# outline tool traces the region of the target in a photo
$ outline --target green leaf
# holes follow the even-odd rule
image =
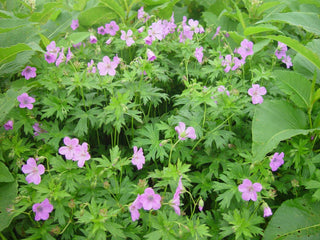
[[[86,39],[90,36],[90,32],[75,32],[77,33],[72,33],[69,37],[72,42],[73,43],[75,44],[81,42]]]
[[[13,46],[4,48],[0,48],[0,64],[6,63],[11,61],[14,60],[17,54],[22,52],[25,51],[32,50],[32,48],[26,44],[22,43],[20,43]]]
[[[16,182],[11,182],[9,183],[0,183],[0,232],[2,231],[10,225],[10,223],[14,217],[14,215],[9,213],[8,209],[12,208],[13,200],[16,198],[17,194],[17,186],[18,186]]]
[[[278,41],[279,41],[287,45],[299,53],[307,59],[312,63],[319,69],[320,69],[320,57],[310,49],[308,48],[307,48],[296,40],[293,39],[285,36],[281,36],[270,35],[262,37],[265,38],[272,39]]]
[[[30,20],[30,21],[35,22],[42,23],[46,23],[53,14],[60,8],[63,7],[62,3],[60,2],[49,2],[44,5],[43,8],[42,12],[36,12],[31,15]]]
[[[263,240],[286,239],[301,239],[316,240],[320,239],[320,207],[319,202],[312,202],[310,196],[304,196],[303,198],[299,198],[285,201],[279,208],[275,213],[267,227],[265,231]]]
[[[0,182],[13,182],[14,180],[13,176],[12,175],[9,171],[5,164],[1,162],[0,163]]]
[[[109,221],[107,223],[106,221],[105,227],[112,235],[113,236],[121,237],[122,238],[126,238],[126,236],[124,234],[122,229],[120,229],[124,227],[119,224]]]
[[[88,27],[92,27],[92,25],[104,24],[109,21],[114,19],[118,16],[115,13],[108,8],[104,7],[94,7],[80,13],[79,17],[78,15],[79,23],[83,26]]]
[[[263,32],[275,31],[279,32],[279,29],[276,27],[272,25],[268,24],[262,24],[257,26],[251,27],[247,27],[244,31],[244,35],[247,36]]]
[[[285,13],[273,13],[269,15],[262,20],[257,23],[274,22],[282,22],[287,23],[294,26],[301,27],[307,31],[308,31],[317,35],[320,35],[320,27],[319,29],[320,24],[320,20],[318,14],[309,12],[289,12]]]
[[[310,98],[312,85],[310,81],[303,76],[297,73],[292,71],[280,70],[281,71],[276,71],[274,72],[276,85],[280,88],[280,90],[289,95],[291,100],[299,107],[307,110],[311,105]]]
[[[122,20],[123,23],[126,15],[126,14],[123,8],[118,2],[117,0],[100,0],[101,4],[114,11]]]
[[[259,105],[256,110],[254,116],[252,126],[252,134],[253,142],[252,147],[253,159],[256,161],[261,161],[267,153],[273,150],[279,143],[279,142],[300,134],[304,134],[305,135],[315,130],[315,129],[306,130],[307,126],[306,116],[304,112],[299,109],[295,108],[287,102],[279,100],[275,100],[273,101],[266,101]]]

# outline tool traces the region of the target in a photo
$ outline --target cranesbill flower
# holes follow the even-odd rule
[[[204,203],[203,199],[201,198],[200,198],[198,206],[199,210],[199,211],[203,211]]]
[[[150,17],[146,12],[145,12],[143,7],[141,7],[138,11],[137,17],[140,21],[141,18],[144,24]]]
[[[27,80],[31,78],[35,78],[36,76],[36,69],[37,68],[28,66],[22,71],[21,75],[25,77],[26,81]]]
[[[90,43],[93,44],[97,43],[97,39],[94,35],[90,35],[89,40]]]
[[[275,52],[275,54],[278,59],[281,59],[285,57],[286,55],[287,49],[287,45],[281,42],[278,42],[278,46]]]
[[[291,68],[289,67],[293,66],[291,59],[291,57],[289,56],[285,56],[282,60],[283,63],[285,63],[287,68]]]
[[[181,214],[180,205],[180,195],[183,189],[182,180],[181,182],[182,177],[182,175],[179,179],[179,182],[174,195],[173,199],[171,201],[172,204],[171,205],[174,209],[176,213],[176,214],[180,215]]]
[[[225,66],[224,72],[225,71],[227,73],[230,71],[232,62],[232,57],[229,53],[228,56],[227,54],[223,60],[222,59],[222,64],[220,65]]]
[[[110,34],[112,36],[116,35],[117,31],[119,30],[119,26],[117,25],[115,21],[111,21],[109,24],[105,24],[105,32],[106,34]]]
[[[215,33],[212,38],[212,40],[217,36],[218,36],[220,32],[221,26],[218,26]]]
[[[241,43],[241,48],[240,46],[237,50],[237,53],[240,54],[243,59],[246,59],[247,56],[252,55],[254,54],[253,49],[253,42],[250,41],[246,39],[244,39]]]
[[[100,75],[103,76],[107,74],[111,75],[109,76],[113,76],[117,73],[116,72],[115,70],[118,65],[116,62],[109,60],[111,59],[107,56],[104,56],[103,58],[103,62],[99,62],[97,65],[99,72]]]
[[[103,26],[101,26],[97,29],[97,33],[101,35],[105,35],[106,34],[105,29]]]
[[[179,135],[178,138],[181,140],[186,140],[186,138],[196,139],[195,129],[193,127],[189,127],[186,129],[185,123],[181,122],[179,122],[179,125],[175,127],[175,129]]]
[[[110,37],[105,43],[108,45],[110,45],[112,41],[112,39]]]
[[[71,50],[69,46],[68,51],[66,57],[66,63],[72,59],[73,55],[73,52],[72,54]]]
[[[147,56],[149,61],[153,61],[156,59],[156,55],[153,53],[154,52],[149,49],[147,49]]]
[[[156,210],[160,209],[161,205],[161,197],[158,193],[157,195],[152,188],[146,188],[144,192],[140,197],[140,201],[144,210],[149,210],[153,209]]]
[[[32,208],[33,212],[35,212],[35,220],[38,221],[42,219],[43,220],[47,220],[49,217],[49,212],[50,214],[53,210],[53,206],[49,201],[47,197],[43,202],[34,204]]]
[[[132,157],[132,164],[137,166],[138,171],[139,170],[142,169],[143,165],[144,163],[145,165],[145,158],[143,153],[143,149],[141,148],[138,150],[137,146],[135,146],[133,147],[134,153]]]
[[[10,120],[6,122],[3,126],[5,129],[5,130],[9,131],[7,130],[12,130],[13,128],[13,122],[14,121]]]
[[[73,159],[71,160],[78,161],[77,165],[79,166],[77,167],[83,167],[85,163],[85,161],[89,160],[91,157],[88,151],[88,144],[85,142],[81,144],[83,145],[79,145],[74,148],[74,152]]]
[[[56,61],[55,63],[57,67],[63,62],[67,59],[66,58],[64,52],[64,48],[61,48],[61,50],[59,54],[59,56]]]
[[[71,26],[70,27],[74,30],[76,30],[79,26],[79,22],[77,18],[76,20],[72,20]]]
[[[252,200],[255,201],[257,200],[257,192],[259,192],[262,190],[262,186],[260,183],[256,183],[252,184],[252,182],[248,179],[244,179],[242,184],[239,185],[238,188],[239,191],[242,192],[242,199],[246,201]]]
[[[260,85],[258,84],[252,84],[252,88],[249,89],[248,92],[249,95],[252,96],[252,103],[255,104],[259,104],[263,103],[263,99],[262,95],[265,95],[267,92],[265,88],[266,87],[260,87]]]
[[[32,182],[37,185],[41,182],[41,177],[40,175],[44,174],[45,170],[45,167],[41,164],[37,165],[36,162],[37,161],[33,158],[29,158],[27,161],[27,164],[23,165],[22,168],[22,172],[29,175],[26,176],[26,180],[28,183],[32,183]]]
[[[87,63],[88,69],[88,73],[95,73],[96,71],[96,67],[94,66],[94,62],[91,58],[91,61]]]
[[[270,164],[269,164],[272,171],[277,171],[277,170],[280,166],[284,164],[284,159],[283,161],[284,156],[284,153],[282,152],[279,154],[277,151],[273,156],[270,162]]]
[[[60,155],[65,155],[65,158],[69,160],[72,160],[74,156],[74,153],[75,149],[79,144],[79,140],[76,138],[70,139],[69,137],[65,137],[63,141],[66,146],[60,147],[59,150],[58,149]]]
[[[179,40],[180,38],[179,42],[183,43],[187,40],[185,39],[189,39],[192,40],[194,32],[190,30],[190,27],[189,26],[185,26],[181,32],[179,36]]]
[[[34,135],[37,136],[42,133],[47,133],[47,131],[41,128],[39,124],[40,123],[35,123],[33,126],[34,131],[35,129]]]
[[[265,206],[267,207],[264,207],[264,213],[263,217],[268,217],[272,215],[273,214],[271,208],[269,206]]]
[[[129,46],[131,46],[134,42],[135,44],[135,42],[132,37],[131,37],[133,33],[131,29],[130,28],[127,32],[127,34],[125,31],[121,30],[121,40],[122,40],[126,41],[126,45]]]
[[[116,54],[113,58],[113,62],[118,66],[120,64],[121,60],[118,56],[118,54]]]
[[[46,48],[47,52],[45,54],[45,60],[49,63],[54,63],[56,60],[58,56],[59,50],[60,52],[60,48],[56,46],[56,45],[55,41],[52,41]]]
[[[33,108],[33,104],[31,104],[35,102],[35,99],[31,97],[26,93],[23,93],[17,97],[17,100],[20,102],[19,107],[22,108],[27,108],[31,110]]]
[[[139,209],[143,208],[142,207],[142,204],[140,200],[140,196],[138,193],[138,195],[134,202],[130,205],[129,209],[131,214],[132,221],[134,221],[138,220],[140,216]]]
[[[202,63],[203,59],[203,47],[199,47],[201,48],[196,48],[195,53],[194,54],[197,59],[199,63]]]

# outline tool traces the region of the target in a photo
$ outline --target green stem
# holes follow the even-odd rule
[[[71,222],[71,220],[70,218],[67,224],[61,232],[59,233],[60,235],[63,234],[66,229],[67,229]]]
[[[84,97],[83,89],[84,88],[80,87],[81,95],[83,102],[83,104],[84,106],[86,112],[87,110]]]
[[[204,103],[204,114],[203,119],[202,128],[204,128],[204,126],[206,118],[206,112],[207,110],[206,103]]]
[[[168,167],[169,165],[170,167],[171,161],[172,152],[174,148],[177,144],[178,142],[179,144],[180,140],[179,138],[178,141],[173,145],[172,146],[170,150],[169,158],[168,163]]]
[[[0,236],[2,240],[7,240],[4,235],[0,232]]]

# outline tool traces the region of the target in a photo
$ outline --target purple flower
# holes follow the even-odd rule
[[[96,73],[96,67],[94,66],[94,62],[91,58],[91,61],[87,63],[88,69],[88,73]]]
[[[255,104],[259,104],[263,103],[263,99],[262,95],[265,95],[267,92],[265,88],[266,87],[260,87],[260,85],[258,84],[252,84],[252,89],[251,87],[248,91],[248,93],[252,98],[252,103]]]
[[[118,56],[117,53],[113,58],[113,62],[118,65],[119,65],[121,60]]]
[[[46,48],[47,51],[45,55],[45,60],[49,63],[54,63],[56,60],[58,56],[58,54],[60,50],[60,48],[58,47],[56,47],[56,45],[55,41],[52,41]]]
[[[35,123],[33,126],[34,131],[35,129],[34,135],[37,136],[41,133],[47,133],[47,131],[41,128],[40,127],[39,123]]]
[[[174,209],[176,213],[176,214],[180,215],[181,214],[180,205],[180,196],[181,192],[183,189],[182,180],[181,182],[182,176],[180,176],[177,188],[176,189],[173,199],[171,201],[172,204],[171,205]]]
[[[138,31],[140,33],[142,33],[144,31],[145,27],[143,26],[139,28]]]
[[[144,163],[145,165],[145,158],[143,154],[143,150],[141,147],[138,151],[137,146],[135,146],[133,147],[134,153],[132,157],[132,164],[137,166],[138,171],[139,170],[142,169],[143,165]]]
[[[254,54],[253,49],[253,42],[249,41],[246,39],[244,39],[241,43],[241,48],[240,46],[237,50],[237,53],[240,54],[243,59],[246,59],[247,56],[252,55]]]
[[[105,29],[103,26],[101,26],[97,29],[97,33],[101,35],[105,35],[106,34]]]
[[[270,164],[269,164],[272,171],[277,171],[277,170],[280,166],[284,164],[284,159],[283,161],[284,156],[284,153],[282,152],[279,154],[277,151],[273,156],[270,162]]]
[[[105,43],[108,45],[111,44],[112,40],[110,37]]]
[[[150,17],[145,11],[144,13],[144,9],[142,6],[138,11],[138,12],[137,16],[140,21],[141,18],[144,24]]]
[[[275,52],[275,54],[278,59],[281,59],[285,57],[286,55],[287,49],[287,45],[281,42],[278,42],[278,46]]]
[[[65,137],[63,141],[66,146],[60,147],[59,150],[59,154],[61,155],[65,155],[65,158],[69,160],[72,160],[74,157],[75,148],[79,145],[79,140],[76,138],[70,139],[69,137]]]
[[[90,43],[93,44],[97,43],[97,39],[94,35],[90,35],[89,40]]]
[[[232,62],[232,57],[229,53],[228,56],[227,54],[223,60],[222,59],[222,64],[220,65],[225,66],[224,72],[225,71],[227,73],[230,71]]]
[[[25,77],[26,81],[27,80],[31,78],[35,78],[36,76],[36,69],[37,68],[28,66],[22,71],[21,75]]]
[[[185,123],[181,122],[179,122],[179,125],[175,127],[175,129],[179,135],[178,138],[181,140],[186,140],[186,138],[196,139],[195,129],[193,127],[189,127],[186,129]]]
[[[140,196],[138,193],[138,195],[134,202],[130,205],[129,209],[131,214],[132,221],[134,221],[138,220],[140,216],[139,209],[143,208],[142,207],[142,204],[140,200]]]
[[[49,217],[49,212],[50,214],[53,210],[53,206],[49,201],[47,197],[43,202],[34,204],[32,208],[33,212],[35,212],[35,220],[38,221],[42,219],[43,220],[47,220]]]
[[[130,28],[127,32],[127,34],[125,31],[121,30],[121,40],[122,40],[126,41],[126,45],[129,46],[131,46],[134,42],[135,44],[135,42],[132,37],[131,37],[133,33],[131,29]]]
[[[264,207],[264,213],[263,217],[268,217],[272,215],[273,214],[271,208],[269,206],[265,206],[267,207]]]
[[[77,18],[76,20],[72,20],[71,27],[74,31],[75,30],[79,27],[79,22]]]
[[[242,199],[246,201],[252,200],[255,201],[257,200],[257,192],[259,192],[262,190],[262,186],[260,183],[256,183],[252,184],[252,182],[248,179],[244,179],[242,184],[239,185],[238,188],[239,191],[242,192]]]
[[[219,91],[217,92],[225,92],[227,96],[230,96],[230,92],[227,90],[226,89],[223,85],[220,85],[217,90]]]
[[[71,60],[72,56],[73,58],[73,52],[72,54],[71,50],[69,46],[68,51],[66,57],[66,63]]]
[[[105,32],[106,34],[110,34],[112,36],[116,35],[117,31],[119,30],[119,26],[117,25],[115,21],[111,21],[110,23],[105,25]]]
[[[185,39],[189,39],[192,40],[193,36],[193,34],[194,32],[190,30],[190,27],[186,26],[185,26],[181,32],[179,36],[179,40],[180,38],[179,42],[183,43],[187,40]]]
[[[221,26],[218,26],[215,33],[212,38],[212,40],[217,36],[218,36],[220,32]]]
[[[161,205],[161,197],[159,194],[155,194],[154,190],[151,188],[146,188],[144,192],[140,197],[140,201],[144,210],[149,210],[153,209],[156,210],[160,209]]]
[[[148,35],[145,39],[144,37],[145,43],[145,44],[149,45],[153,44],[152,43],[155,39],[152,35]]]
[[[40,175],[44,174],[45,170],[45,167],[41,164],[37,165],[36,162],[37,161],[33,158],[29,158],[27,161],[27,164],[23,165],[22,168],[22,172],[29,175],[26,176],[26,180],[28,183],[32,183],[32,182],[37,185],[41,182],[41,177]]]
[[[291,57],[289,56],[285,56],[282,60],[283,63],[285,63],[287,68],[289,68],[294,65],[292,63],[291,61]]]
[[[197,59],[199,63],[202,63],[203,59],[202,61],[203,57],[203,47],[199,47],[201,48],[196,48],[195,53],[194,54]]]
[[[77,165],[79,166],[77,167],[83,167],[85,163],[85,161],[89,160],[91,157],[88,151],[88,145],[85,141],[82,145],[77,145],[74,149],[74,154],[72,160],[77,161],[78,161]]]
[[[111,75],[109,76],[114,76],[116,73],[115,69],[116,69],[118,65],[117,62],[111,61],[109,57],[108,56],[104,56],[103,58],[103,62],[99,62],[97,65],[99,72],[100,75],[103,76],[107,74]]]
[[[31,97],[26,93],[24,93],[20,95],[17,98],[17,100],[20,102],[19,107],[22,108],[27,108],[31,110],[33,108],[33,104],[31,104],[35,102],[35,99]]]
[[[12,130],[13,128],[13,122],[14,121],[10,120],[6,122],[3,126],[5,129],[5,130],[9,131],[7,130]]]
[[[147,56],[149,61],[154,61],[156,58],[155,54],[149,49],[147,49]]]
[[[55,63],[57,67],[63,62],[67,59],[66,58],[64,52],[64,48],[61,48],[61,50],[59,54],[59,56],[56,61]]]

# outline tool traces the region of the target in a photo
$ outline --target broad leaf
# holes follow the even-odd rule
[[[1,162],[0,163],[0,182],[13,182],[14,180],[12,175],[9,171],[5,164]]]
[[[0,183],[0,232],[9,226],[10,223],[14,217],[14,215],[9,213],[8,209],[12,208],[11,205],[13,204],[13,200],[16,198],[17,192],[17,183],[15,182],[11,182],[9,183]]]

